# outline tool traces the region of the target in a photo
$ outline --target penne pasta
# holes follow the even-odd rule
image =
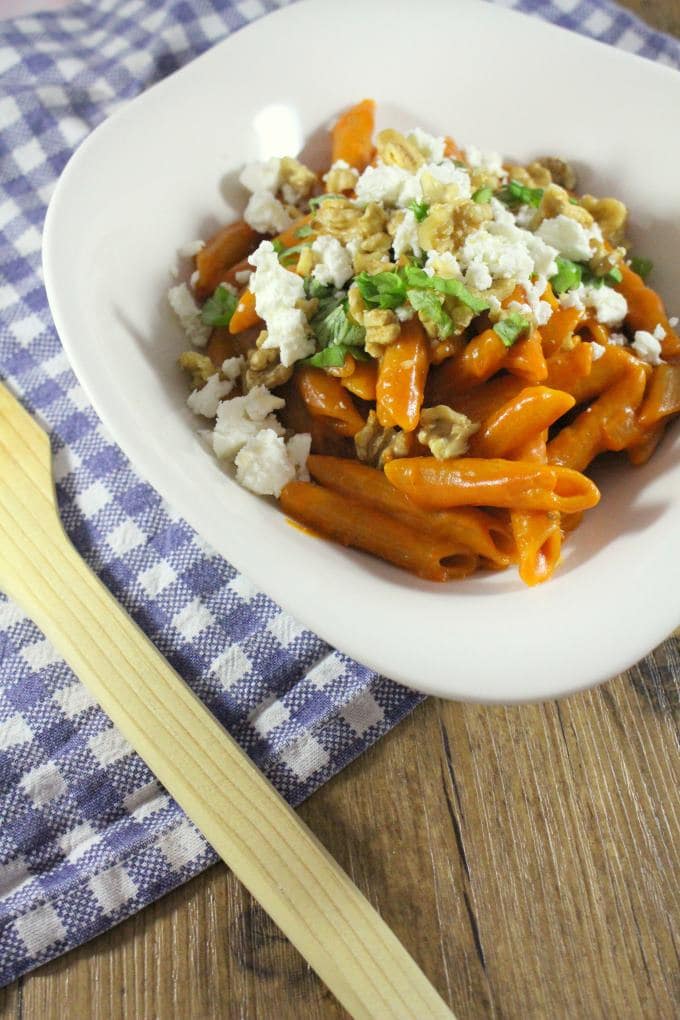
[[[428,364],[427,342],[426,335],[420,322],[415,317],[403,325],[399,338],[389,345],[380,359],[376,389],[376,411],[379,423],[384,427],[397,426],[407,432],[414,431],[419,423],[420,411],[423,403]]]

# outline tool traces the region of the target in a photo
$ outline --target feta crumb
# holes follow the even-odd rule
[[[661,343],[654,334],[644,330],[639,330],[635,332],[632,348],[640,359],[651,365],[658,365],[662,363],[661,352]]]
[[[237,271],[234,275],[235,281],[240,285],[247,285],[253,270],[247,269]]]
[[[399,225],[393,239],[392,246],[397,259],[403,254],[410,251],[418,258],[422,253],[418,238],[418,222],[413,211],[409,209],[404,214],[403,219]]]
[[[532,315],[532,308],[526,303],[521,303],[517,301],[512,301],[508,304],[507,308],[510,313],[515,312],[521,315],[531,317]]]
[[[590,343],[592,354],[593,361],[599,360],[605,352],[605,347],[595,341],[591,341]]]
[[[255,296],[257,314],[265,321],[268,334],[262,349],[279,349],[281,362],[286,368],[298,360],[313,354],[315,347],[314,340],[309,331],[307,320],[302,310],[296,307],[296,303],[304,298],[304,286],[302,278],[282,267],[271,241],[263,241],[248,260],[256,268],[250,280],[250,288]]]
[[[234,381],[240,376],[245,367],[245,358],[242,356],[236,356],[224,360],[221,367],[221,373],[229,380]]]
[[[626,316],[628,309],[627,302],[624,296],[612,288],[605,285],[597,287],[589,285],[584,287],[585,304],[594,310],[597,321],[607,326],[618,326]]]
[[[326,174],[324,174],[322,180],[326,183],[333,172],[339,170],[347,171],[353,174],[356,180],[359,175],[358,171],[346,161],[341,159],[335,161],[331,166]]]
[[[551,305],[545,301],[541,300],[531,306],[534,318],[538,327],[546,325],[552,315],[553,310]]]
[[[286,449],[290,460],[295,470],[295,476],[298,480],[305,481],[309,481],[310,477],[307,467],[307,459],[311,450],[311,434],[307,433],[297,433],[290,438],[286,444]]]
[[[566,308],[575,308],[581,311],[585,311],[585,287],[581,284],[575,288],[560,295],[558,299],[561,307]]]
[[[245,166],[239,177],[239,182],[252,193],[263,191],[275,192],[279,188],[281,171],[281,159],[274,157],[265,162],[255,162]]]
[[[612,332],[609,336],[608,343],[618,346],[625,346],[628,342],[626,337],[623,333]]]
[[[269,233],[278,234],[287,229],[293,221],[283,204],[276,198],[272,192],[263,190],[252,193],[243,215],[246,223],[259,233]]]
[[[485,298],[489,305],[489,313],[494,316],[496,316],[500,314],[502,308],[501,301],[494,295],[487,295]]]
[[[443,161],[446,142],[444,137],[434,136],[417,127],[407,134],[407,139],[415,144],[416,146],[429,163],[439,163]]]
[[[271,429],[267,428],[260,431],[242,446],[235,459],[237,481],[244,487],[260,495],[272,495],[278,497],[283,487],[295,477],[295,468],[287,452],[284,440]]]
[[[527,204],[519,207],[515,215],[515,220],[518,226],[526,229],[530,226],[535,216],[536,210],[532,205]]]
[[[361,205],[366,205],[373,202],[388,205],[396,205],[403,188],[413,176],[409,172],[402,168],[394,166],[388,166],[380,163],[375,166],[368,166],[358,178],[355,189],[357,202]]]
[[[669,325],[674,329],[677,327],[680,322],[680,319],[676,316],[672,316],[674,317],[669,318]]]
[[[466,161],[472,168],[485,170],[500,177],[504,173],[502,158],[500,154],[493,151],[485,153],[473,145],[465,147],[464,152]]]
[[[193,390],[187,399],[188,406],[195,413],[211,419],[216,416],[219,404],[232,390],[234,386],[234,381],[230,379],[222,381],[218,372],[209,377],[202,388]]]
[[[661,324],[657,324],[654,329],[653,332],[654,337],[658,340],[661,341],[667,336],[665,328]]]
[[[415,315],[415,310],[409,305],[404,304],[394,309],[395,315],[399,322],[405,322],[410,320]]]
[[[493,281],[490,273],[487,267],[483,261],[476,259],[469,263],[465,276],[465,284],[480,291],[484,291],[491,287]]]
[[[205,246],[205,242],[199,239],[188,242],[181,246],[178,251],[179,256],[183,258],[192,258],[202,250]]]
[[[323,285],[333,284],[336,289],[341,289],[349,278],[353,276],[353,266],[350,254],[337,238],[325,235],[321,235],[312,243],[312,252],[320,257],[321,261],[315,266],[311,275]]]
[[[284,406],[284,400],[271,394],[264,386],[257,386],[246,395],[221,402],[217,409],[217,419],[212,435],[213,450],[220,459],[233,459],[246,442],[263,429],[270,429],[277,435],[282,435],[284,430],[272,412]]]
[[[168,290],[168,300],[179,321],[182,328],[187,338],[194,346],[203,347],[208,343],[211,331],[211,327],[203,323],[201,317],[201,311],[189,289],[186,283],[182,283]]]
[[[190,288],[195,289],[198,283],[200,278],[200,274],[199,270],[195,270],[191,275],[190,280]]]
[[[441,252],[431,251],[427,257],[424,268],[428,275],[436,275],[450,279],[454,278],[461,279],[462,275],[461,269],[457,259],[451,252]]]
[[[353,260],[360,251],[363,242],[361,236],[352,236],[347,241],[345,247]]]
[[[556,249],[563,256],[569,259],[578,261],[589,260],[593,254],[589,241],[597,235],[593,228],[586,229],[581,224],[567,216],[560,214],[555,217],[543,220],[536,233],[538,237]]]
[[[459,261],[467,269],[474,266],[473,273],[479,275],[479,281],[483,281],[481,267],[485,267],[490,277],[496,279],[504,279],[529,280],[534,270],[534,262],[524,243],[514,238],[494,234],[484,227],[470,233],[465,240],[463,247],[459,253]]]

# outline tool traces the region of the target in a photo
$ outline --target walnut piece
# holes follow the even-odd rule
[[[615,198],[607,197],[598,199],[591,195],[587,194],[581,197],[582,206],[589,212],[600,227],[604,238],[617,246],[623,241],[628,212],[624,203]]]
[[[413,173],[425,163],[425,159],[415,143],[411,141],[398,131],[390,129],[379,132],[376,138],[376,147],[383,164],[396,166]]]
[[[366,331],[365,348],[367,353],[372,357],[379,358],[383,352],[384,347],[396,340],[400,332],[400,324],[393,310],[376,308],[367,310],[363,314],[363,324]]]
[[[418,238],[420,246],[427,251],[443,252],[456,250],[463,245],[466,237],[493,216],[489,206],[464,199],[455,203],[436,203],[430,207],[428,214],[418,228]]]
[[[396,428],[384,428],[379,424],[375,411],[370,410],[365,426],[354,437],[355,446],[358,459],[364,463],[381,468],[390,460],[400,457],[408,456],[411,448],[411,441],[409,435]]]
[[[575,190],[577,181],[575,172],[570,164],[558,157],[552,156],[543,156],[531,166],[539,166],[547,170],[551,178],[552,182],[570,191]]]
[[[332,193],[338,193],[346,191],[350,191],[354,189],[358,176],[357,170],[352,167],[336,167],[330,169],[324,178],[327,192]]]
[[[262,349],[262,345],[268,337],[267,330],[262,330],[256,341],[256,347],[248,351],[246,355],[246,368],[243,380],[243,389],[245,394],[259,385],[263,385],[270,390],[282,385],[290,379],[293,373],[294,366],[283,366],[280,361],[280,353],[278,349]]]
[[[565,189],[555,184],[550,184],[544,191],[541,201],[531,225],[534,230],[545,219],[550,219],[562,215],[576,221],[586,228],[592,227],[594,221],[593,217],[586,207],[571,201],[569,195]]]
[[[293,204],[310,195],[318,183],[316,174],[297,160],[291,157],[282,157],[280,163],[280,171],[281,189],[284,201]]]
[[[200,389],[210,377],[216,373],[216,369],[210,357],[192,350],[189,350],[181,353],[178,359],[178,364],[180,368],[188,373],[190,377],[191,383],[193,389]]]
[[[467,416],[456,411],[445,405],[437,405],[422,410],[420,417],[420,429],[417,435],[418,441],[422,444],[428,446],[434,457],[438,459],[445,459],[463,456],[467,452],[470,437],[479,430],[480,425],[471,421]]]

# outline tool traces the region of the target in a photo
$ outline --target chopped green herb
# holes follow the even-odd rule
[[[335,367],[339,367],[343,365],[347,354],[351,354],[354,359],[361,360],[368,360],[368,356],[363,349],[355,346],[343,344],[335,344],[327,347],[319,351],[307,359],[304,359],[302,363],[321,368]]]
[[[349,316],[344,299],[329,313],[321,318],[318,314],[313,317],[311,324],[313,330],[322,347],[340,344],[355,346],[359,346],[363,344],[365,337],[365,329]]]
[[[453,327],[453,321],[446,311],[435,293],[431,290],[420,290],[412,289],[407,292],[408,299],[412,307],[423,314],[425,318],[433,322],[438,328],[439,337],[445,338],[450,335]]]
[[[583,267],[576,263],[568,259],[558,256],[556,260],[558,271],[550,280],[553,291],[557,295],[573,290],[581,284],[583,275]]]
[[[511,312],[506,317],[495,324],[493,329],[501,339],[504,345],[509,348],[519,339],[521,335],[531,329],[532,323],[530,319],[518,312]]]
[[[299,253],[304,249],[310,247],[310,242],[304,242],[297,245],[284,249],[279,252],[279,260],[282,262]]]
[[[304,286],[305,294],[308,299],[314,298],[323,299],[328,297],[335,292],[332,284],[322,284],[318,279],[313,276],[309,276],[304,279]]]
[[[615,266],[607,273],[605,278],[608,283],[621,283],[623,278],[622,273],[619,267]]]
[[[355,282],[364,300],[368,305],[385,309],[393,309],[403,304],[406,296],[406,286],[402,274],[395,272],[384,272],[373,275],[364,272],[355,277]]]
[[[630,259],[630,268],[644,280],[645,280],[652,270],[653,268],[653,261],[645,257],[636,256]]]
[[[532,188],[524,185],[512,178],[509,183],[497,192],[497,196],[500,200],[509,205],[523,204],[527,204],[537,207],[539,206],[544,192],[542,188]]]
[[[472,294],[460,280],[428,275],[424,270],[413,266],[407,266],[401,271],[409,288],[427,289],[436,291],[454,297],[477,314],[489,308],[488,302]]]
[[[303,238],[308,237],[314,232],[309,224],[305,224],[296,231],[296,237]]]
[[[309,206],[310,210],[315,210],[323,202],[329,199],[333,199],[346,198],[343,195],[335,193],[327,193],[312,198],[309,202]]]
[[[575,205],[579,206],[581,204],[579,200],[580,199],[578,199],[574,197],[570,197],[569,199],[569,203]]]
[[[582,274],[583,282],[591,286],[598,288],[606,284],[611,286],[622,281],[622,274],[620,270],[617,266],[614,267],[602,276],[596,275],[586,264],[582,268]]]
[[[424,202],[419,202],[414,200],[408,204],[408,208],[414,213],[416,219],[419,223],[424,221],[428,214],[429,210],[429,205]]]
[[[271,243],[274,250],[276,254],[280,256],[284,250],[284,246],[281,240],[274,238]]]
[[[493,190],[489,187],[481,187],[474,192],[472,196],[473,201],[480,204],[485,204],[489,202],[493,196]]]
[[[201,311],[201,320],[205,325],[214,326],[228,326],[238,303],[238,298],[226,285],[220,284],[209,299],[204,304]]]

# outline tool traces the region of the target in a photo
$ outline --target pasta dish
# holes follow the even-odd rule
[[[245,166],[239,180],[249,194],[243,219],[181,249],[180,255],[191,262],[186,281],[172,287],[168,298],[191,346],[178,359],[190,381],[189,408],[211,425],[203,434],[217,457],[234,465],[236,480],[254,493],[276,497],[286,515],[323,537],[369,552],[428,580],[445,581],[516,564],[523,581],[530,586],[548,579],[559,562],[563,541],[601,497],[585,470],[599,455],[624,451],[632,466],[650,458],[671,418],[680,412],[680,337],[658,294],[645,282],[653,264],[632,252],[625,236],[627,209],[619,199],[579,193],[574,170],[564,159],[549,155],[523,165],[421,130],[375,132],[373,100],[364,100],[342,114],[331,131],[332,159],[322,174],[287,156]]]

